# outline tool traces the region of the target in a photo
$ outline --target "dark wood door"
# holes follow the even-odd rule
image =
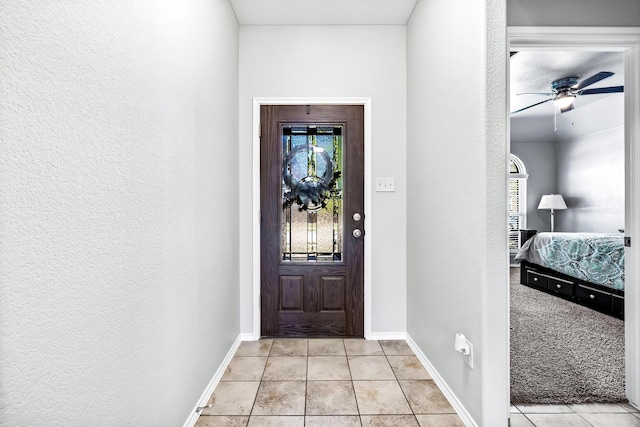
[[[261,332],[263,336],[349,336],[362,337],[364,333],[364,124],[363,106],[336,105],[286,106],[261,106]]]

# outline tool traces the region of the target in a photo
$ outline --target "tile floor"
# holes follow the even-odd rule
[[[276,426],[326,426],[463,427],[463,423],[408,345],[403,341],[376,341],[357,339],[265,339],[241,344],[208,402],[212,406],[203,410],[195,427]],[[511,407],[511,427],[640,427],[640,411],[629,405],[590,404],[586,405],[519,405]]]
[[[630,405],[624,404],[581,404],[579,405],[517,405],[511,407],[511,427],[640,427],[640,411]]]
[[[241,344],[208,402],[212,406],[203,410],[196,424],[197,427],[244,426],[336,426],[464,427],[463,423],[423,366],[405,341],[375,341],[359,339],[265,339]]]

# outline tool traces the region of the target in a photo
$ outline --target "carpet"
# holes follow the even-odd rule
[[[588,403],[619,403],[626,402],[624,386],[624,321],[519,284],[520,268],[511,268],[511,403],[516,404],[565,404]]]

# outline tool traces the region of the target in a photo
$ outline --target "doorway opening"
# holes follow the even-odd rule
[[[639,198],[637,192],[640,179],[637,168],[640,163],[640,157],[635,149],[640,141],[638,126],[638,57],[640,50],[640,34],[623,29],[589,29],[588,34],[584,29],[574,28],[515,28],[508,28],[510,51],[534,52],[545,51],[553,52],[564,51],[571,51],[583,54],[590,51],[600,54],[604,52],[614,52],[622,56],[624,75],[624,123],[620,131],[624,140],[624,160],[620,163],[624,165],[624,206],[623,225],[624,235],[632,239],[637,238],[638,230]],[[627,247],[625,251],[625,313],[624,338],[625,342],[624,357],[626,390],[625,394],[630,403],[638,405],[640,393],[637,376],[640,368],[640,358],[637,320],[640,310],[638,286],[639,282],[638,278],[639,252],[633,247]],[[510,134],[509,153],[513,152],[514,144],[514,125],[510,124]],[[538,213],[535,207],[529,210],[530,226],[532,216]],[[580,218],[567,216],[575,223],[580,223]],[[527,165],[530,177],[534,173],[531,167]],[[540,200],[532,200],[529,205],[535,204]],[[571,223],[564,223],[567,227],[571,228]],[[559,79],[570,76],[558,76]],[[514,111],[513,104],[509,111]],[[577,121],[577,107],[575,112]],[[553,122],[549,125],[554,128]]]

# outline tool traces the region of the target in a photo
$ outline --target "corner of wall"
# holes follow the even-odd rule
[[[234,355],[243,340],[242,335],[239,335],[216,370],[211,379],[193,408],[193,410],[183,425],[183,427],[193,427],[196,423],[202,410],[198,411],[199,408],[207,407],[209,400],[227,368]]]

